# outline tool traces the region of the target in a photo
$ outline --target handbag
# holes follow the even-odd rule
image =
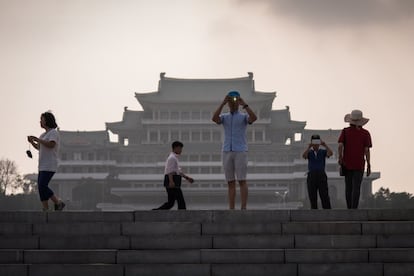
[[[339,172],[340,176],[345,176],[346,174],[346,168],[342,163],[339,168]]]
[[[175,187],[181,187],[182,177],[183,176],[176,174],[178,175],[173,175],[173,180],[175,184]],[[164,180],[164,186],[168,188],[169,186],[169,175],[165,175]]]

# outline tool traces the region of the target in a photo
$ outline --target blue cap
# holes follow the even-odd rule
[[[240,97],[240,93],[237,91],[230,91],[227,95],[227,96],[234,97]]]

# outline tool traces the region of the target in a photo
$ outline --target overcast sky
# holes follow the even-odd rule
[[[24,157],[28,146],[26,135],[40,135],[39,117],[42,112],[52,109],[62,130],[104,130],[105,122],[120,121],[124,106],[134,110],[140,109],[133,93],[156,91],[160,72],[166,72],[166,77],[189,78],[221,78],[244,77],[250,71],[254,73],[256,91],[277,92],[274,108],[279,109],[289,105],[293,120],[307,121],[307,129],[340,129],[346,126],[342,118],[353,109],[361,109],[370,120],[366,127],[373,137],[372,170],[381,172],[381,179],[374,182],[374,191],[383,186],[395,191],[414,192],[411,170],[414,150],[410,143],[414,133],[412,125],[414,114],[414,80],[413,75],[414,53],[414,1],[408,0],[163,0],[36,0],[0,0],[0,108],[3,131],[0,137],[0,158],[7,158],[17,162],[21,173],[37,172],[36,161]]]

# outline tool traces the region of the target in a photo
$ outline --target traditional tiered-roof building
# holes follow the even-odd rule
[[[278,110],[272,110],[272,104],[276,96],[275,92],[256,92],[252,72],[246,77],[226,79],[184,79],[170,78],[161,73],[157,91],[146,93],[134,93],[143,110],[136,111],[124,108],[122,121],[106,123],[106,130],[81,132],[61,131],[60,168],[53,181],[63,199],[71,203],[73,208],[99,208],[105,210],[126,210],[149,209],[165,202],[166,194],[162,184],[165,160],[171,149],[171,144],[175,139],[184,142],[183,154],[180,158],[182,169],[195,179],[195,183],[182,185],[188,209],[227,209],[227,186],[222,168],[221,153],[223,134],[222,126],[216,125],[210,118],[229,90],[237,90],[258,116],[258,120],[248,127],[249,158],[248,169],[249,200],[248,209],[283,208],[297,208],[307,201],[306,177],[307,163],[300,157],[309,142],[311,134],[318,133],[335,151],[340,130],[305,130],[306,122],[291,120],[289,108]],[[344,201],[344,179],[339,176],[336,155],[327,161],[330,195],[334,205]],[[379,173],[373,173],[370,178],[365,178],[362,187],[361,200],[371,195],[372,181],[379,178]],[[118,141],[110,142],[109,132],[118,137]]]

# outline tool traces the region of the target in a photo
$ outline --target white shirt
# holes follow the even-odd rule
[[[48,171],[55,172],[57,171],[58,163],[58,156],[59,144],[60,140],[58,131],[55,129],[50,129],[50,130],[41,134],[39,138],[43,140],[50,141],[54,141],[56,145],[52,148],[47,147],[39,142],[39,161],[38,170],[41,171]]]
[[[164,174],[166,175],[171,173],[174,172],[177,174],[181,174],[181,169],[179,166],[179,164],[178,155],[173,152],[171,152],[168,157],[166,161],[165,166]]]

